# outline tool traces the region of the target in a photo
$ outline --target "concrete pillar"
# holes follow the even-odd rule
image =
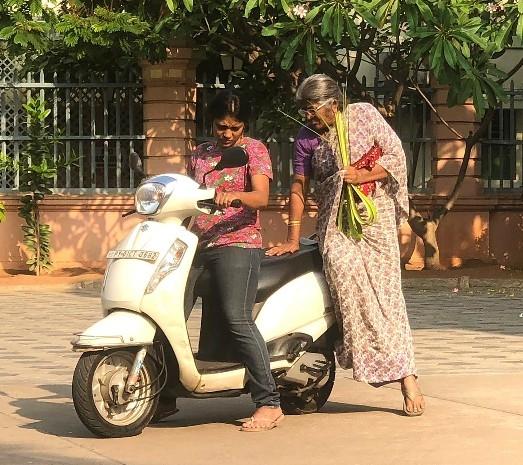
[[[432,134],[435,141],[432,152],[433,193],[437,195],[446,196],[452,192],[464,155],[465,143],[444,125],[433,112],[431,116]],[[465,137],[476,130],[478,126],[475,110],[471,100],[463,105],[449,108],[447,102],[448,87],[439,85],[434,80],[431,84],[434,91],[432,102],[434,106],[450,126]],[[477,147],[472,150],[471,156],[460,196],[467,197],[480,197],[482,192],[481,172],[479,154]]]
[[[144,91],[144,101],[143,105],[144,121],[144,129],[146,137],[145,150],[145,165],[147,173],[154,174],[165,172],[184,172],[185,158],[194,149],[196,133],[195,122],[196,100],[196,69],[197,61],[194,50],[190,47],[179,47],[173,46],[168,52],[167,60],[159,64],[143,63],[142,68]]]

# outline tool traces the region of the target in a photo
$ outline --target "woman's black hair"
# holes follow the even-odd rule
[[[247,99],[235,91],[229,90],[222,90],[216,94],[216,95],[211,101],[208,107],[208,111],[211,118],[216,119],[227,117],[232,117],[244,123],[245,125],[245,129],[248,129],[249,120],[251,115],[251,107]]]

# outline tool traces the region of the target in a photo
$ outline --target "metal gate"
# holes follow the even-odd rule
[[[145,137],[143,131],[142,86],[139,70],[132,69],[125,72],[107,72],[103,73],[87,72],[52,74],[43,72],[20,75],[21,64],[4,56],[0,58],[0,151],[17,161],[27,137],[23,104],[32,96],[39,96],[52,112],[46,120],[50,127],[50,133],[58,137],[60,142],[54,145],[55,156],[61,155],[67,160],[75,160],[74,164],[60,170],[54,180],[54,191],[76,193],[129,193],[135,186],[136,182],[129,164],[129,152],[135,151],[142,156]],[[0,172],[0,192],[8,192],[18,189],[18,172]]]

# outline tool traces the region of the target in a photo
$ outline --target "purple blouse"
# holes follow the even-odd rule
[[[301,127],[297,135],[294,147],[294,153],[293,164],[294,174],[311,177],[312,169],[312,155],[320,143],[320,138],[314,133],[306,127]]]

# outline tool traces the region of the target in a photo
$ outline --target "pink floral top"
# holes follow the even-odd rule
[[[199,247],[206,248],[228,246],[234,246],[248,248],[262,248],[261,230],[258,210],[243,206],[239,208],[230,207],[213,215],[202,214],[196,218],[192,230],[200,239]],[[210,173],[206,178],[206,187],[214,188],[218,191],[232,192],[251,191],[251,175],[264,175],[272,180],[272,166],[268,151],[263,143],[252,138],[244,137],[241,144],[246,150],[249,157],[248,165],[242,167],[226,169]],[[221,157],[221,149],[214,143],[207,142],[198,146],[192,154],[188,168],[188,174],[199,183],[203,182],[204,174],[210,171],[219,161]]]

